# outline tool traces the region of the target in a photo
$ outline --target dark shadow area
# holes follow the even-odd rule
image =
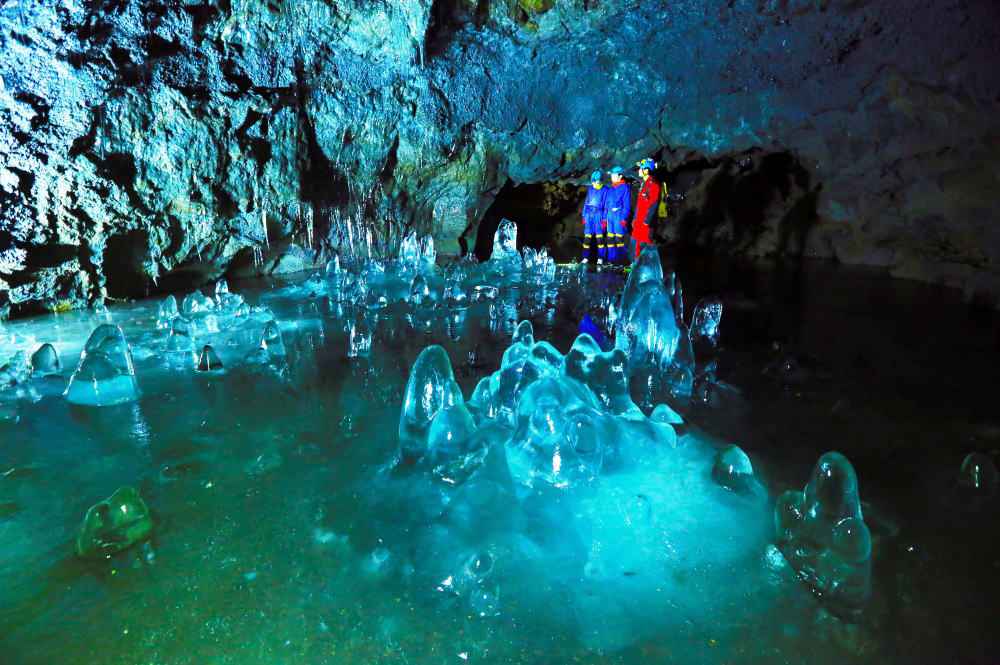
[[[479,0],[475,3],[471,3],[465,0],[434,0],[431,6],[427,28],[424,38],[424,48],[426,57],[430,59],[441,55],[445,52],[452,41],[455,34],[470,24],[480,28],[489,19],[490,0]]]
[[[529,183],[517,185],[509,181],[499,193],[479,224],[474,251],[479,260],[486,260],[492,252],[493,237],[502,219],[506,218],[515,222],[518,229],[518,248],[527,247],[539,248],[546,247],[553,253],[559,234],[564,219],[582,205],[583,195],[576,186],[557,183]]]
[[[809,231],[817,221],[816,202],[818,189],[810,174],[794,156],[785,152],[767,153],[753,151],[716,160],[696,158],[658,176],[667,183],[670,194],[668,222],[657,233],[657,239],[678,244],[682,249],[706,248],[718,253],[801,257],[806,245]]]
[[[149,252],[147,231],[141,230],[134,230],[108,239],[104,255],[104,270],[107,281],[106,285],[109,295],[114,298],[138,298],[148,295],[148,285],[143,263],[148,257]]]

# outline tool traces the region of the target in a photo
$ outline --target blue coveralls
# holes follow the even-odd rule
[[[588,187],[582,213],[584,229],[583,252],[583,261],[589,260],[592,248],[596,245],[598,258],[606,258],[605,236],[604,223],[606,219],[606,200],[609,189],[606,185],[598,189],[592,185]]]
[[[629,185],[624,180],[617,185],[613,184],[605,189],[607,190],[605,205],[607,225],[607,257],[609,261],[618,262],[625,260],[627,252],[625,245],[627,227],[631,213],[631,195]]]

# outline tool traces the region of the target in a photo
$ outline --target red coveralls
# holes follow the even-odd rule
[[[651,233],[651,224],[656,218],[660,197],[660,184],[650,176],[643,184],[638,195],[632,233],[636,242],[635,257],[638,258],[643,244],[648,244],[652,242]]]

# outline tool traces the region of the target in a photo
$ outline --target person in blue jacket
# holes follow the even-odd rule
[[[603,184],[601,171],[597,170],[591,174],[591,183],[588,188],[582,212],[582,220],[584,228],[583,253],[582,260],[587,262],[596,248],[597,260],[600,265],[606,257],[605,229],[606,225],[605,203],[608,190]]]
[[[610,262],[617,263],[627,260],[626,237],[631,211],[631,198],[630,187],[624,179],[624,169],[620,166],[615,166],[611,171],[611,185],[607,190],[606,196],[607,244],[607,256]]]

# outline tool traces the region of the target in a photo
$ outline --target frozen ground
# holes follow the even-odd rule
[[[602,463],[595,466],[576,439],[569,454],[537,433],[570,412],[557,385],[577,385],[558,370],[547,393],[533,389],[534,408],[503,414],[503,395],[493,394],[494,415],[475,386],[494,373],[501,388],[516,355],[504,352],[519,343],[546,362],[555,361],[542,339],[562,358],[578,338],[582,314],[591,313],[598,333],[611,334],[608,310],[625,284],[618,274],[542,268],[540,280],[503,278],[497,294],[465,289],[468,302],[453,302],[454,273],[427,277],[427,292],[447,306],[423,308],[413,299],[421,284],[397,288],[384,276],[370,279],[352,301],[330,296],[328,275],[300,285],[242,289],[246,308],[211,322],[188,301],[188,340],[155,301],[113,307],[107,312],[62,314],[8,324],[2,331],[5,356],[51,342],[63,362],[59,374],[25,382],[27,393],[4,403],[0,520],[0,642],[5,663],[543,663],[860,663],[886,651],[869,625],[843,622],[800,580],[779,551],[773,516],[775,491],[732,492],[713,479],[713,460],[724,444],[689,423],[675,429],[613,392],[611,374],[580,379],[596,400],[575,393],[606,433]],[[407,455],[399,437],[408,379],[421,350],[440,344],[474,422],[452,419],[446,425],[476,441],[439,454]],[[105,323],[119,324],[131,348],[138,393],[132,401],[99,407],[71,403],[62,393],[91,331]],[[154,513],[154,538],[105,559],[86,562],[73,557],[73,542],[86,509],[124,485],[134,485]],[[432,396],[414,436],[439,436]],[[222,370],[193,371],[204,344],[212,345]],[[533,323],[531,346],[514,326],[521,319]],[[442,395],[445,387],[432,383],[417,395]],[[811,542],[807,558],[836,544]],[[378,293],[401,294],[380,303]]]

